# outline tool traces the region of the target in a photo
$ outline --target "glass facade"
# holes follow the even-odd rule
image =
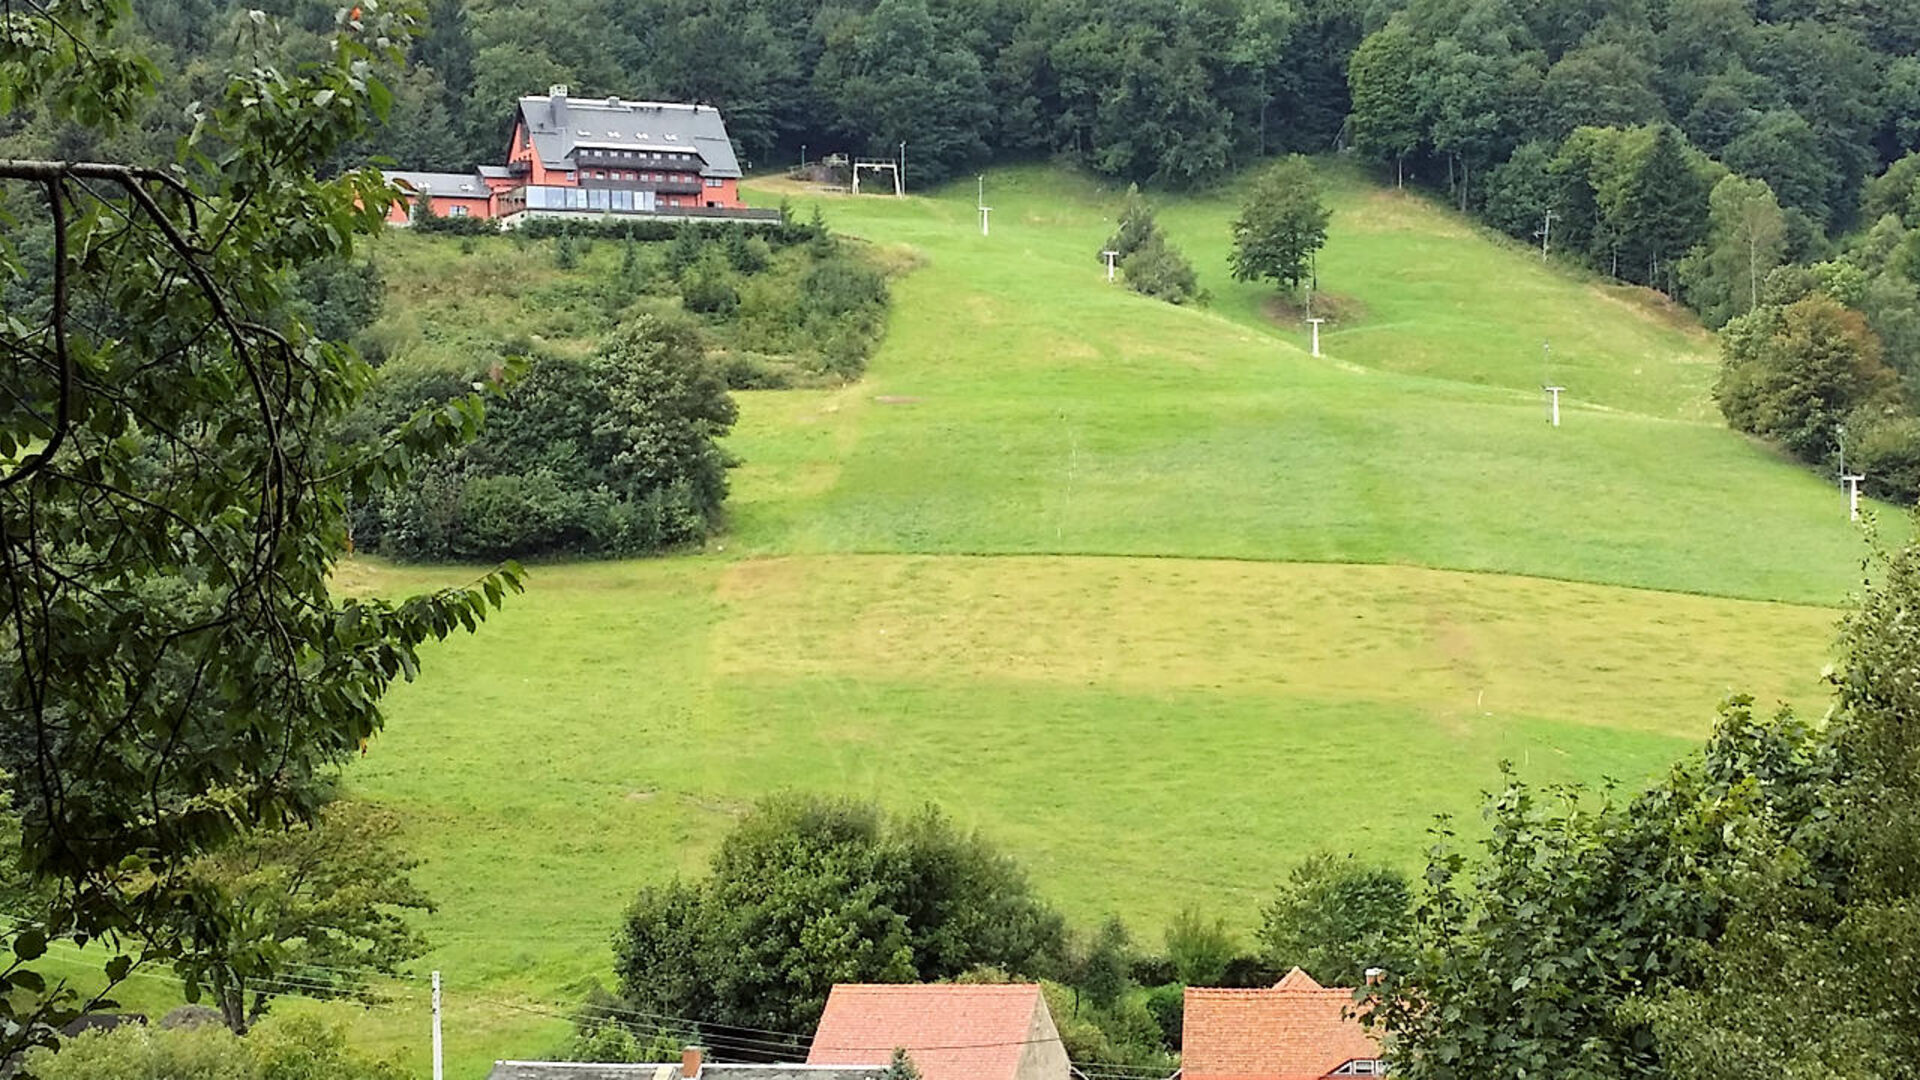
[[[653,212],[656,208],[655,192],[602,188],[578,188],[529,185],[523,189],[526,209],[543,210],[569,210],[619,212]]]

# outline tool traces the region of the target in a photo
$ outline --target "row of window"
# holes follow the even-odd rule
[[[694,155],[591,148],[581,148],[579,152],[586,156],[631,159],[661,164],[686,163],[694,160]]]
[[[683,180],[682,175],[612,170],[581,170],[593,179],[608,180],[647,181],[662,182]],[[568,179],[573,179],[574,173],[567,173]],[[709,186],[716,186],[716,182],[709,180]]]

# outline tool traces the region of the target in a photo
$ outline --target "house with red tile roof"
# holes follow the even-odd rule
[[[807,1057],[809,1065],[886,1065],[895,1048],[904,1049],[925,1080],[1068,1080],[1071,1065],[1039,985],[933,984],[838,984],[832,990]]]
[[[1182,1054],[1182,1080],[1320,1080],[1327,1077],[1382,1075],[1387,1070],[1377,1035],[1362,1025],[1355,1012],[1353,988],[1324,988],[1297,966],[1270,989],[1189,988],[1185,991]]]

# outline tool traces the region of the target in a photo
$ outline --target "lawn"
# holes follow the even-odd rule
[[[1114,911],[1151,943],[1168,914],[1195,901],[1245,927],[1289,863],[1314,850],[1352,851],[1414,869],[1436,812],[1473,818],[1503,759],[1531,779],[1642,782],[1697,744],[1730,690],[1821,707],[1819,672],[1865,548],[1833,486],[1721,427],[1711,411],[1712,341],[1658,301],[1554,266],[1419,199],[1332,168],[1333,227],[1320,278],[1342,313],[1317,359],[1263,291],[1224,274],[1232,192],[1164,201],[1164,223],[1199,266],[1211,305],[1176,309],[1106,284],[1098,255],[1120,192],[1037,166],[990,174],[993,235],[979,236],[971,180],[923,198],[819,198],[834,226],[921,264],[898,282],[890,333],[863,382],[837,389],[742,393],[731,530],[701,553],[650,561],[532,567],[531,589],[477,634],[433,649],[423,679],[392,695],[388,730],[348,775],[354,792],[401,808],[439,910],[426,922],[448,982],[450,1077],[477,1080],[495,1057],[539,1055],[566,1030],[555,1014],[608,969],[610,935],[635,889],[698,869],[717,838],[763,792],[799,788],[942,806],[1019,856],[1041,891],[1081,925]],[[360,1021],[368,1038],[423,1058],[423,995],[413,981]],[[399,594],[471,573],[360,561],[343,570],[341,588]],[[386,267],[404,309],[410,272],[441,272],[452,256],[395,245]],[[1570,387],[1565,426],[1548,426],[1538,388],[1547,379]],[[812,196],[769,182],[752,191],[764,203]]]
[[[391,726],[351,774],[355,790],[401,808],[427,864],[421,878],[441,907],[428,923],[450,983],[449,1037],[461,1077],[479,1077],[494,1057],[539,1053],[564,1027],[500,1003],[558,1002],[607,971],[618,912],[642,884],[700,870],[702,856],[756,796],[782,787],[873,796],[899,808],[932,800],[1017,853],[1042,891],[1082,924],[1117,911],[1150,943],[1170,913],[1195,900],[1244,926],[1291,861],[1314,850],[1352,851],[1416,868],[1434,813],[1473,817],[1503,758],[1533,780],[1643,779],[1696,744],[1729,690],[1812,703],[1835,614],[1827,609],[1405,567],[1126,558],[849,555],[739,559],[720,554],[651,562],[534,567],[531,589],[477,635],[438,647],[429,676],[393,696]],[[443,574],[360,565],[363,583],[392,589],[448,580]],[[392,1026],[397,1002],[372,1015]]]

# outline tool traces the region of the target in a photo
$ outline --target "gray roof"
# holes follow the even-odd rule
[[[439,196],[485,198],[491,193],[489,187],[474,173],[452,173],[405,171],[394,170],[382,173],[388,180],[402,182],[415,191],[425,191]]]
[[[511,179],[514,175],[508,167],[495,165],[480,165],[477,170],[481,177],[487,179]]]
[[[703,175],[716,178],[737,178],[742,174],[721,114],[711,106],[668,103],[544,96],[522,97],[519,109],[542,161],[550,168],[572,157],[576,145],[655,150],[690,150],[699,154],[704,163]]]
[[[680,1064],[615,1064],[513,1061],[497,1061],[487,1080],[680,1080]],[[885,1074],[885,1066],[857,1066],[782,1064],[727,1064],[706,1062],[699,1073],[699,1080],[879,1080]]]

